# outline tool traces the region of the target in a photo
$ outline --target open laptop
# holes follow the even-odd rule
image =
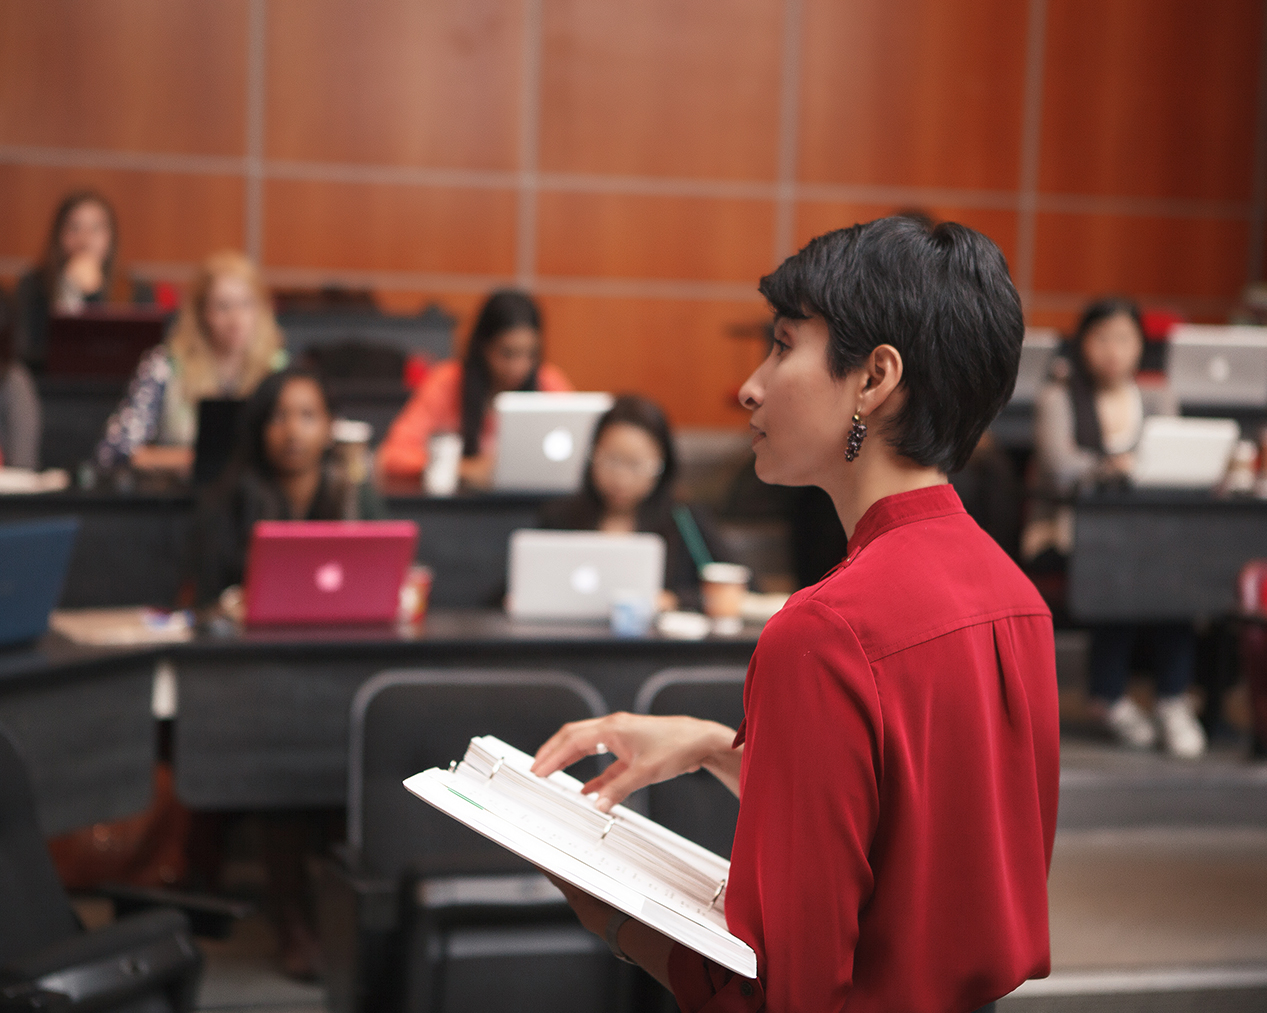
[[[1140,441],[1135,450],[1131,481],[1137,488],[1211,489],[1223,479],[1240,432],[1238,424],[1229,419],[1188,418],[1153,416],[1144,420]]]
[[[401,585],[413,559],[418,537],[417,525],[410,521],[297,521],[260,521],[253,530],[243,587],[247,625],[283,625],[392,623],[398,615]]]
[[[244,403],[242,399],[224,398],[202,399],[198,405],[198,421],[194,449],[194,461],[192,475],[193,486],[200,487],[213,483],[220,478],[232,455],[237,443],[239,424]]]
[[[1235,408],[1267,408],[1267,327],[1189,325],[1175,326],[1170,335],[1167,372],[1169,382],[1181,404]]]
[[[140,359],[145,352],[163,342],[169,315],[166,311],[151,309],[101,307],[88,309],[77,315],[54,315],[48,321],[46,371],[51,376],[71,376],[122,379],[131,377]]]
[[[627,592],[653,601],[663,587],[665,543],[659,535],[645,533],[623,534],[569,531],[519,530],[511,534],[509,554],[507,612],[517,619],[608,619],[614,592]]]
[[[498,448],[492,488],[500,491],[571,492],[579,488],[596,421],[612,406],[613,398],[607,393],[506,392],[496,396],[494,403],[498,426]]]
[[[1025,330],[1015,388],[1010,403],[1016,405],[1032,405],[1037,399],[1038,393],[1047,379],[1052,360],[1061,342],[1059,332],[1054,328],[1027,327]]]
[[[0,525],[0,647],[37,639],[47,630],[50,613],[59,603],[79,523],[76,518],[59,518]]]

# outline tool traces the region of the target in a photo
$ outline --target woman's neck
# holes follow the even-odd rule
[[[222,389],[236,389],[240,383],[244,370],[246,359],[245,349],[228,352],[223,352],[212,346],[212,353],[217,381]]]
[[[291,518],[297,520],[306,519],[311,511],[321,480],[321,471],[319,469],[308,472],[279,476],[278,482],[290,510]]]
[[[947,476],[935,468],[922,466],[896,454],[876,435],[872,437],[877,441],[869,446],[864,445],[863,450],[853,462],[848,462],[841,456],[840,465],[822,486],[831,497],[847,537],[851,539],[858,523],[870,507],[880,500],[889,496],[946,483]]]
[[[599,521],[598,530],[607,532],[620,533],[627,533],[637,531],[637,511],[618,511],[604,510]]]

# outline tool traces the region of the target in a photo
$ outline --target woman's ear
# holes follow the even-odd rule
[[[859,413],[864,417],[877,411],[900,385],[904,366],[900,352],[893,345],[883,344],[873,349],[862,367],[862,383],[859,393]]]

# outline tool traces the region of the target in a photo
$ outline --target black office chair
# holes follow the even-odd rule
[[[0,1010],[125,1011],[129,1013],[183,1013],[193,1008],[202,962],[185,913],[172,909],[158,909],[126,917],[92,932],[84,931],[62,887],[40,831],[27,764],[6,731],[0,727]]]
[[[581,928],[557,891],[530,865],[409,794],[400,782],[414,773],[462,759],[472,736],[490,733],[530,753],[565,722],[604,714],[607,708],[597,691],[576,676],[555,671],[386,671],[367,682],[356,695],[351,713],[347,844],[323,870],[319,892],[319,919],[327,966],[327,1006],[336,1013],[370,1010],[610,1010],[622,978],[604,943]]]
[[[644,805],[650,818],[724,857],[729,857],[739,810],[738,799],[712,775],[701,770],[649,787]],[[736,729],[743,716],[742,693],[746,670],[739,666],[702,666],[665,669],[651,677],[640,687],[633,709],[638,713],[664,715],[682,714],[717,721]]]

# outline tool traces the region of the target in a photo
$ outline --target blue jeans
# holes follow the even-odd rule
[[[1196,641],[1192,628],[1183,624],[1167,624],[1145,627],[1127,624],[1093,626],[1091,633],[1091,646],[1089,664],[1089,687],[1091,696],[1114,704],[1125,692],[1130,670],[1131,655],[1137,636],[1144,634],[1152,644],[1152,662],[1158,698],[1171,697],[1185,692],[1192,681]]]

